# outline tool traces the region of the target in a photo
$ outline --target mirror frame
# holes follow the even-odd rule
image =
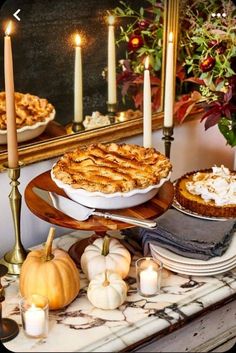
[[[140,118],[135,119],[91,130],[84,131],[81,133],[70,134],[63,136],[35,143],[30,146],[23,146],[18,149],[19,154],[19,158],[23,165],[27,165],[60,156],[69,150],[71,150],[78,146],[92,143],[118,141],[122,139],[140,134],[143,129],[143,119]],[[164,17],[165,27],[163,42],[163,56],[161,96],[161,112],[153,114],[152,121],[152,125],[153,131],[162,128],[163,124],[163,110],[165,74],[166,52],[166,44],[169,32],[172,31],[174,35],[174,44],[175,48],[174,55],[174,63],[176,63],[177,47],[179,3],[179,0],[165,0],[165,13]],[[7,151],[0,153],[0,171],[5,170],[3,164],[7,162]],[[174,71],[174,78],[175,76],[175,69]]]

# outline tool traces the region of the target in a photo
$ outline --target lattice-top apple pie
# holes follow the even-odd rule
[[[54,108],[52,104],[48,102],[48,100],[44,98],[40,98],[34,95],[28,93],[24,94],[23,93],[15,92],[16,121],[16,125],[17,129],[19,129],[25,126],[31,126],[39,122],[45,121],[54,110]],[[6,105],[5,92],[0,92],[0,130],[6,130],[7,126],[6,119]]]
[[[65,153],[57,162],[53,167],[52,172],[53,177],[76,189],[84,189],[91,192],[98,191],[104,193],[127,192],[136,189],[143,189],[149,186],[158,184],[162,178],[167,178],[172,167],[169,159],[153,148],[145,148],[137,145],[129,144],[118,144],[114,143],[106,144],[99,143],[90,145],[85,148],[78,148],[73,151]]]

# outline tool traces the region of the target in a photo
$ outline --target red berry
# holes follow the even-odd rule
[[[200,64],[200,68],[202,72],[207,72],[212,70],[214,66],[216,61],[214,57],[209,56],[203,60]]]

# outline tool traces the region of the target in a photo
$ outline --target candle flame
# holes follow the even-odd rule
[[[76,46],[80,46],[81,44],[81,38],[79,34],[76,34],[75,36],[75,40]]]
[[[33,310],[32,311],[37,309],[37,307],[33,302],[29,308],[29,310]]]
[[[110,25],[114,25],[115,21],[115,17],[113,15],[109,15],[111,16],[108,16],[108,24]]]
[[[173,42],[173,32],[170,32],[169,35],[169,42]]]
[[[119,121],[122,122],[126,120],[125,112],[120,112]]]
[[[5,31],[5,35],[9,36],[11,32],[12,23],[10,20],[7,26]]]
[[[145,69],[148,69],[149,67],[149,56],[147,56],[145,60],[144,67],[145,65]]]

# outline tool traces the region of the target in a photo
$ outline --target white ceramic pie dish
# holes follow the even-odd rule
[[[24,142],[32,139],[37,137],[42,134],[45,130],[49,122],[53,120],[55,117],[56,112],[53,110],[48,117],[46,117],[44,121],[37,122],[36,124],[32,125],[23,126],[22,128],[18,129],[17,130],[17,141],[20,142]],[[7,130],[0,130],[0,144],[7,144]]]
[[[135,189],[128,192],[119,192],[107,194],[100,192],[90,192],[83,189],[75,189],[69,185],[64,183],[56,178],[53,173],[53,168],[51,171],[51,178],[59,188],[63,189],[67,196],[71,199],[85,206],[97,209],[121,209],[136,206],[145,202],[149,200],[155,196],[160,188],[164,183],[170,179],[171,171],[166,178],[162,178],[158,184],[149,186],[149,187],[142,189]]]

